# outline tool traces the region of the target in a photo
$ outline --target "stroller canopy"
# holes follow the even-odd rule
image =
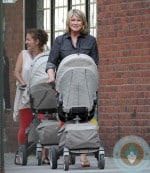
[[[44,113],[44,112],[48,112],[52,113],[57,112],[56,94],[52,87],[48,82],[48,75],[45,70],[49,54],[49,52],[44,52],[38,55],[34,60],[32,64],[32,66],[30,74],[29,90],[30,96],[31,106],[33,110]]]
[[[48,61],[49,52],[47,51],[45,52],[44,52],[38,55],[33,61],[31,69],[30,76],[29,88],[31,88],[35,85],[36,85],[40,83],[48,82],[48,75],[45,70],[46,69],[47,59]]]
[[[90,111],[91,111],[93,107],[93,103],[96,98],[96,93],[98,89],[98,70],[96,65],[92,58],[90,56],[83,54],[72,54],[63,59],[58,68],[56,75],[56,90],[58,91],[59,95],[59,99],[63,101],[63,111],[67,113],[69,113],[70,109],[73,108],[78,108],[85,107]]]

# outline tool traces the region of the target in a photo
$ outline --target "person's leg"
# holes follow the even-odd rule
[[[28,126],[29,126],[32,121],[32,112],[30,108],[24,108],[26,109],[21,109],[19,112],[19,117],[20,115],[19,119],[19,123],[18,138],[18,145],[20,146],[21,144],[25,144],[26,140],[27,136],[26,138],[26,134],[25,131]],[[17,165],[21,164],[20,163],[20,158],[18,153],[18,149],[15,156],[15,161],[13,162]]]
[[[19,112],[20,115],[19,120],[19,125],[18,138],[18,142],[19,146],[20,144],[24,144],[26,141],[27,137],[25,131],[28,126],[29,128],[29,126],[32,121],[32,112],[30,108],[24,108],[26,109],[21,109]]]
[[[49,164],[48,153],[48,149],[43,147],[42,152],[42,164]]]
[[[87,157],[87,154],[82,154],[80,155],[81,165],[83,167],[90,167],[90,164]]]

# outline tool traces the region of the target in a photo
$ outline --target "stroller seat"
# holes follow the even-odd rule
[[[53,86],[48,83],[40,83],[36,85],[35,85],[30,88],[30,97],[31,105],[33,112],[40,113],[56,113],[57,111],[57,110],[56,93],[52,87]]]
[[[62,121],[72,120],[77,114],[79,115],[80,119],[84,120],[91,119],[93,116],[95,105],[97,101],[98,79],[98,72],[96,64],[90,56],[83,54],[74,54],[66,57],[60,64],[57,71],[56,78],[56,89],[58,93],[58,110],[59,116]]]

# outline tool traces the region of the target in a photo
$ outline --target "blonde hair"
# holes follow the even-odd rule
[[[86,18],[84,14],[81,10],[75,9],[71,9],[68,13],[68,14],[66,22],[66,32],[70,32],[71,31],[69,25],[70,19],[71,21],[72,16],[75,16],[82,20],[83,24],[83,27],[80,31],[80,33],[85,34],[89,33],[88,28],[87,22]]]

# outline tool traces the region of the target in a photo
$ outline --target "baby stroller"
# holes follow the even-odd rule
[[[100,142],[98,130],[98,126],[94,124],[89,122],[93,118],[97,104],[98,77],[98,72],[97,67],[92,58],[86,55],[82,54],[74,54],[67,57],[60,63],[56,76],[56,89],[58,93],[58,113],[59,119],[66,124],[60,129],[61,136],[60,134],[59,148],[57,149],[54,147],[50,147],[49,152],[50,161],[50,165],[52,169],[57,169],[57,161],[60,155],[63,154],[64,164],[64,169],[65,171],[69,170],[69,166],[70,158],[74,158],[74,164],[75,162],[75,155],[79,155],[85,153],[90,154],[94,154],[98,161],[98,169],[104,169],[105,165],[104,152],[104,148],[100,144]]]
[[[40,56],[35,59],[32,64],[32,68],[31,72],[30,81],[28,88],[28,90],[30,97],[30,101],[33,114],[33,119],[30,125],[26,130],[27,140],[25,144],[26,145],[21,145],[19,154],[21,158],[21,165],[26,165],[27,163],[27,158],[32,152],[36,154],[36,157],[37,165],[41,165],[42,163],[42,148],[51,145],[58,145],[59,139],[58,141],[57,133],[59,129],[59,123],[57,119],[57,110],[56,93],[54,89],[52,84],[51,86],[48,82],[47,84],[48,79],[48,75],[45,71],[47,61],[49,53],[47,52]],[[42,121],[40,115],[42,115]]]

